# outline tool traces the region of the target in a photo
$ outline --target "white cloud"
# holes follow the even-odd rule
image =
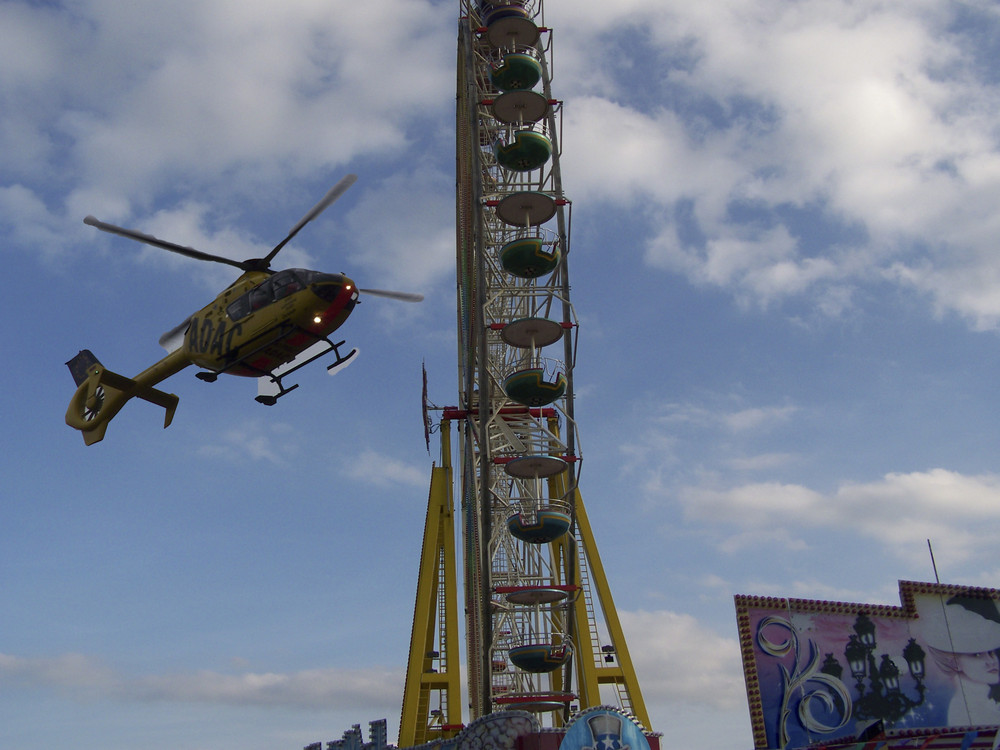
[[[130,698],[143,701],[165,701],[210,704],[272,706],[286,706],[316,710],[328,710],[335,705],[339,710],[350,709],[368,711],[388,703],[387,696],[397,694],[402,680],[402,671],[375,668],[349,669],[330,668],[306,670],[290,674],[244,672],[236,674],[226,674],[210,671],[150,676],[129,680],[118,687]]]
[[[704,155],[689,151],[685,131],[677,115],[662,110],[646,113],[609,100],[591,96],[583,96],[574,99],[566,112],[566,137],[567,183],[573,185],[575,196],[601,198],[626,206],[642,196],[665,202],[675,200],[689,191],[696,191],[701,178],[693,169],[704,160]]]
[[[79,699],[112,698],[131,701],[192,703],[237,706],[283,706],[311,710],[348,709],[367,711],[395,702],[386,698],[397,695],[403,671],[380,668],[348,669],[333,668],[304,670],[292,673],[264,673],[247,671],[224,673],[207,670],[143,676],[129,676],[116,671],[95,657],[79,654],[68,654],[52,657],[28,658],[0,653],[0,688],[25,687],[56,689]]]
[[[374,11],[352,3],[323,3],[301,0],[283,5],[281,15],[266,3],[240,3],[238,10],[223,2],[153,10],[145,20],[124,23],[108,9],[94,6],[98,51],[119,43],[121,34],[148,30],[146,58],[149,66],[135,70],[128,86],[106,111],[91,113],[82,108],[71,129],[87,177],[133,189],[176,175],[204,175],[208,180],[236,165],[281,163],[283,172],[295,167],[300,173],[321,163],[342,164],[355,155],[399,147],[404,142],[403,123],[428,108],[443,93],[450,61],[436,43],[432,9],[424,3],[378,2],[382,21],[370,25],[361,17]],[[388,65],[403,56],[421,60],[421,66]]]
[[[431,167],[423,167],[417,170],[398,173],[375,185],[360,184],[358,188],[362,196],[355,207],[344,219],[345,241],[351,261],[364,269],[364,279],[356,278],[361,287],[383,288],[387,286],[405,291],[424,293],[431,282],[453,272],[455,257],[453,178]]]
[[[702,704],[723,711],[736,709],[746,705],[739,646],[735,638],[723,638],[712,632],[692,616],[668,611],[623,611],[619,614],[646,703]]]
[[[827,494],[799,485],[774,482],[749,484],[722,489],[692,486],[679,491],[679,498],[688,519],[720,526],[735,526],[740,530],[725,539],[722,546],[731,551],[758,544],[763,533],[773,541],[784,538],[788,547],[802,542],[799,538],[807,529],[848,530],[872,538],[899,558],[910,561],[926,557],[926,539],[932,539],[940,561],[959,563],[990,552],[1000,531],[1000,475],[967,476],[941,468],[925,472],[891,473],[876,482],[842,484],[835,492]]]
[[[297,451],[297,444],[294,439],[294,431],[285,423],[271,423],[256,419],[251,419],[226,429],[211,442],[202,445],[197,449],[201,456],[217,459],[223,459],[232,463],[262,463],[280,467],[290,465]]]
[[[968,312],[976,329],[983,330],[993,329],[1000,318],[1000,268],[990,265],[990,259],[984,258],[957,267],[937,266],[928,262],[912,265],[897,262],[887,272],[887,276],[905,285],[909,285],[932,298],[938,313],[943,314],[950,306]]]
[[[810,550],[808,543],[802,537],[798,529],[761,527],[725,535],[716,544],[719,551],[728,555],[734,555],[747,552],[756,552],[762,549],[774,551],[803,552]]]
[[[66,246],[65,235],[69,229],[64,221],[51,215],[41,198],[33,191],[21,185],[0,186],[0,225],[8,228],[6,236],[8,241],[31,247],[37,252],[53,256]]]
[[[752,581],[744,584],[743,592],[761,596],[792,597],[819,600],[849,602],[881,603],[899,606],[898,586],[890,582],[884,591],[872,592],[836,586],[815,578],[806,580],[797,580],[777,582],[767,581]]]
[[[780,407],[758,407],[745,409],[722,416],[724,423],[731,431],[738,432],[761,429],[766,426],[787,421],[797,411],[797,407],[789,406]]]
[[[736,457],[729,459],[726,463],[730,468],[740,471],[757,471],[770,470],[785,466],[792,462],[796,459],[792,454],[786,453],[767,453],[763,454]]]
[[[343,470],[347,476],[357,481],[384,488],[399,487],[399,486],[416,488],[425,487],[427,483],[427,473],[426,468],[407,464],[392,457],[367,448],[359,454],[346,459],[343,464]]]
[[[551,9],[559,28],[556,93],[567,98],[564,163],[572,198],[640,208],[648,227],[644,252],[649,264],[733,292],[741,302],[771,304],[793,297],[809,298],[821,314],[838,315],[853,303],[852,287],[884,278],[928,296],[940,312],[956,311],[984,329],[1000,321],[1000,264],[992,248],[1000,226],[994,207],[1000,194],[1000,154],[992,128],[1000,108],[1000,90],[980,73],[974,51],[941,4],[896,0],[873,7],[823,0],[790,4],[764,0],[736,0],[705,4],[635,0],[612,5],[580,1],[566,17]],[[104,0],[79,3],[72,17],[41,7],[7,3],[2,11],[4,77],[0,84],[0,167],[51,216],[4,211],[18,245],[35,246],[39,226],[56,235],[81,236],[60,218],[103,210],[126,221],[177,188],[204,206],[280,188],[280,183],[339,169],[356,157],[393,154],[435,135],[415,127],[444,120],[453,89],[453,31],[440,4],[388,0],[365,4],[293,0],[276,17],[267,3],[163,3],[141,2],[124,9]],[[395,221],[423,228],[420,254],[381,221],[364,221],[374,275],[421,281],[440,275],[448,245],[443,180],[409,180],[416,189],[399,201],[398,185],[381,186]],[[788,212],[837,230],[808,247]]]
[[[570,47],[563,60],[567,129],[565,162],[572,186],[586,199],[641,206],[651,221],[646,262],[728,290],[744,301],[767,303],[809,293],[825,314],[840,314],[851,299],[850,286],[886,278],[925,293],[941,311],[956,311],[981,329],[995,327],[1000,319],[1000,265],[994,247],[1000,224],[995,208],[1000,194],[1000,149],[993,130],[1000,107],[1000,88],[991,80],[947,4],[895,0],[874,6],[819,0],[791,4],[764,0],[738,0],[705,4],[637,0],[612,6],[581,1],[563,22],[573,31],[558,40]],[[807,247],[788,212],[840,231]],[[998,22],[994,10],[984,5],[972,22],[984,29]],[[591,77],[593,59],[601,59],[606,73]],[[677,215],[681,205],[690,206],[683,222]],[[624,47],[623,34],[635,42]]]
[[[118,678],[110,668],[94,657],[77,653],[71,653],[49,658],[29,658],[0,653],[0,687],[38,686],[79,691],[85,694],[110,690],[116,685]]]
[[[792,405],[757,407],[749,407],[732,410],[721,408],[714,409],[689,402],[684,403],[667,403],[661,406],[660,413],[654,417],[656,423],[670,425],[686,424],[705,429],[721,428],[732,433],[740,433],[764,430],[788,421],[799,409]]]
[[[0,167],[13,185],[40,194],[54,215],[61,216],[64,204],[74,214],[112,207],[121,219],[133,217],[176,188],[213,206],[239,195],[275,193],[284,182],[339,168],[357,156],[395,153],[410,143],[413,124],[440,116],[454,86],[451,26],[441,23],[441,11],[431,3],[387,0],[366,4],[291,0],[276,14],[267,2],[162,3],[136,2],[125,8],[105,0],[87,0],[74,5],[74,14],[54,14],[44,7],[9,2],[0,9],[0,33],[11,45],[0,44],[4,75],[0,81]],[[8,216],[14,222],[29,222],[15,213]]]
[[[726,490],[713,490],[708,488],[690,487],[682,490],[681,499],[689,518],[703,520],[724,519],[728,522],[746,526],[772,528],[775,521],[781,519],[822,523],[821,516],[827,515],[829,507],[821,494],[802,486],[768,482],[737,486]],[[741,512],[745,514],[746,518],[733,514]]]

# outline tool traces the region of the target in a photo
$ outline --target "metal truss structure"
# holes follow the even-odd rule
[[[560,168],[562,103],[552,96],[552,30],[545,25],[543,0],[461,0],[458,59],[457,130],[457,239],[459,406],[442,410],[442,467],[451,477],[451,422],[457,426],[468,699],[471,720],[508,708],[531,711],[560,727],[576,712],[613,701],[648,727],[646,710],[578,487],[581,462],[573,403],[573,371],[579,325],[570,297],[569,269],[571,206],[563,191]],[[463,725],[453,693],[458,691],[457,637],[452,637],[455,587],[449,583],[447,535],[455,533],[451,495],[432,480],[399,742],[401,747],[453,736]]]

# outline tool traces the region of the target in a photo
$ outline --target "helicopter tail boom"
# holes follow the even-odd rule
[[[179,399],[176,395],[167,393],[106,369],[89,350],[83,350],[67,363],[78,387],[67,410],[65,420],[68,425],[81,431],[86,444],[90,445],[103,439],[109,422],[131,398],[137,397],[162,407],[166,410],[164,428],[171,424]]]

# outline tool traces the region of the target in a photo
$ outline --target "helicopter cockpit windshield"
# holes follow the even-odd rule
[[[225,309],[230,320],[237,321],[247,317],[250,313],[270,304],[306,287],[306,283],[303,279],[298,269],[287,269],[274,274],[262,283],[236,299]]]
[[[237,298],[227,306],[226,312],[231,321],[238,321],[248,316],[253,312],[310,286],[314,293],[321,298],[332,302],[343,288],[344,278],[341,274],[330,274],[304,269],[287,269],[275,273],[263,282]]]

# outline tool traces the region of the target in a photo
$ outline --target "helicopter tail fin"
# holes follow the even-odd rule
[[[166,409],[164,428],[170,425],[179,400],[175,394],[169,394],[106,369],[89,350],[82,350],[72,359],[66,363],[78,387],[67,410],[65,420],[68,425],[81,431],[86,445],[90,445],[103,439],[109,422],[121,409],[130,398],[138,397]]]

